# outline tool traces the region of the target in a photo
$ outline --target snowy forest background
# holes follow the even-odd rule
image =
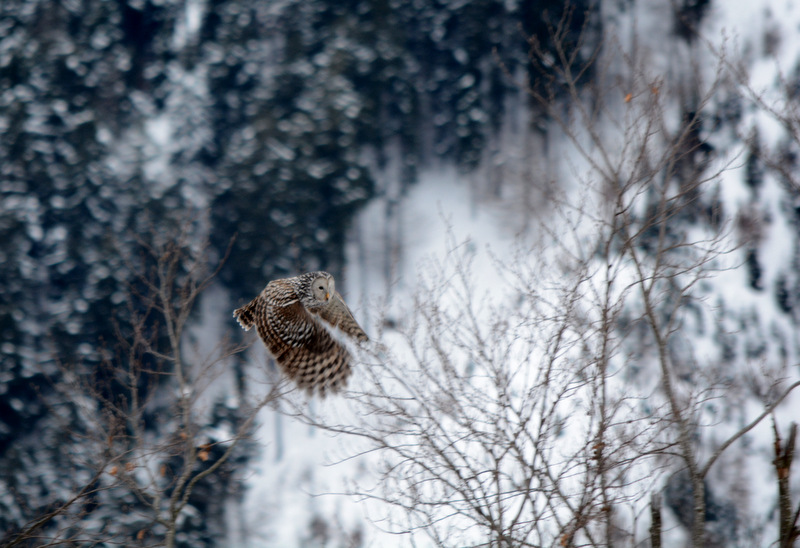
[[[5,0],[0,6],[0,535],[2,545],[253,546],[793,546],[798,537],[799,481],[791,469],[800,397],[792,391],[800,378],[800,177],[800,6],[791,1],[481,1]],[[259,342],[239,329],[230,314],[272,279],[315,269],[329,270],[373,342],[360,350],[350,392],[311,403],[280,380]]]

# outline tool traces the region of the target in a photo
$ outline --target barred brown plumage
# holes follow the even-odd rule
[[[367,341],[368,337],[358,324],[339,293],[335,289],[335,280],[329,273],[320,271],[306,273],[299,276],[271,281],[259,295],[248,304],[234,311],[234,317],[246,331],[256,326],[259,335],[285,375],[311,394],[316,392],[324,396],[328,390],[338,392],[346,383],[351,373],[350,353],[328,330],[327,325],[339,329],[347,335],[360,341]]]

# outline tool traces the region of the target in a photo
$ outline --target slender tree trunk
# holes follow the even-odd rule
[[[779,548],[791,548],[800,535],[800,530],[797,526],[798,513],[793,512],[790,485],[790,470],[794,454],[797,434],[797,423],[791,423],[789,436],[785,446],[781,446],[781,440],[777,425],[773,418],[774,442],[775,458],[773,462],[777,473],[779,496]]]
[[[692,472],[693,504],[692,541],[693,548],[701,548],[705,546],[705,515],[706,511],[705,504],[705,485],[702,477]]]
[[[651,548],[661,548],[662,545],[661,540],[662,522],[661,509],[661,496],[657,493],[653,493],[651,497],[651,523],[650,530]]]

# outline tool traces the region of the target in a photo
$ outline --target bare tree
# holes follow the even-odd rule
[[[70,367],[63,367],[66,381],[58,387],[80,413],[83,443],[89,447],[90,461],[76,462],[76,468],[94,470],[94,474],[72,498],[37,517],[4,541],[6,546],[97,542],[175,547],[180,530],[197,514],[195,491],[214,478],[232,474],[232,459],[252,432],[257,412],[279,395],[279,384],[257,396],[252,404],[225,410],[213,429],[206,427],[215,411],[214,394],[206,395],[235,354],[244,348],[222,339],[208,356],[194,357],[187,335],[195,306],[224,261],[224,256],[213,271],[208,268],[209,256],[206,244],[193,242],[186,227],[171,238],[154,230],[146,237],[137,238],[136,251],[127,257],[127,267],[135,274],[127,301],[127,320],[116,322],[117,341],[103,349],[104,363],[88,378],[73,374]]]
[[[690,492],[685,522],[692,545],[699,547],[725,544],[708,531],[708,475],[726,452],[774,411],[800,383],[784,363],[768,363],[758,379],[761,411],[742,414],[736,427],[707,412],[720,398],[744,398],[751,380],[746,377],[746,358],[734,372],[727,357],[718,352],[698,353],[686,343],[685,332],[720,327],[718,312],[706,301],[715,278],[742,266],[736,213],[724,210],[715,187],[737,163],[741,154],[717,155],[701,130],[720,95],[734,93],[727,58],[720,57],[708,83],[697,71],[695,79],[672,86],[647,59],[609,38],[589,59],[597,76],[589,81],[590,66],[576,64],[587,43],[567,44],[565,18],[551,30],[557,58],[531,41],[531,61],[549,81],[527,89],[534,104],[551,122],[552,140],[570,153],[556,180],[538,186],[547,210],[529,243],[521,239],[515,254],[495,258],[494,268],[476,267],[474,245],[452,239],[446,258],[423,265],[419,291],[397,330],[380,334],[384,343],[361,370],[370,378],[350,393],[355,420],[339,421],[294,408],[296,416],[331,431],[355,436],[381,460],[379,485],[353,493],[390,504],[383,525],[397,532],[422,532],[440,546],[609,546],[647,542],[661,546],[661,489],[672,478],[686,478]],[[477,270],[493,279],[484,292]],[[621,64],[628,72],[617,78],[610,73]]]

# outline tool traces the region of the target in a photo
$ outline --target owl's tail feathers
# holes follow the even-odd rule
[[[244,330],[250,330],[255,324],[255,320],[256,304],[258,299],[255,299],[243,307],[239,308],[234,311],[233,315]]]

